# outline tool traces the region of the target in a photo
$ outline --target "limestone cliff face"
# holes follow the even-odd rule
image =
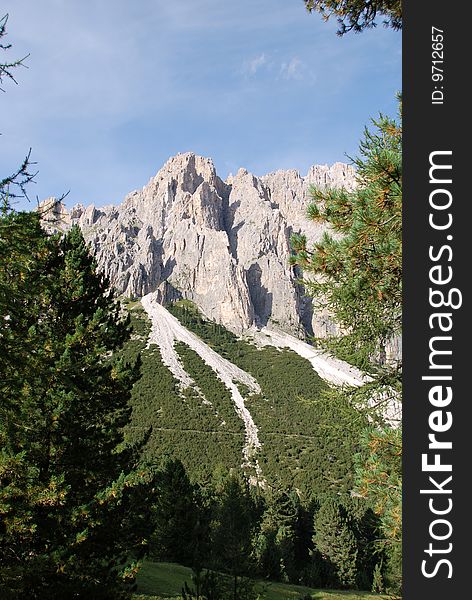
[[[305,178],[294,171],[280,171],[258,178],[242,169],[225,182],[220,179],[211,160],[187,153],[172,157],[143,189],[129,194],[120,205],[97,208],[77,205],[67,215],[61,207],[55,209],[65,226],[76,223],[80,226],[101,267],[119,293],[131,297],[139,297],[156,290],[161,303],[181,297],[194,301],[208,318],[215,320],[236,333],[255,325],[276,323],[279,328],[295,333],[318,328],[319,315],[313,317],[309,299],[305,299],[297,280],[299,276],[288,263],[290,252],[289,238],[292,232],[304,231],[313,242],[322,234],[322,227],[305,220],[309,184],[351,187],[355,186],[354,171],[350,166],[338,163],[332,166],[313,166]],[[48,217],[48,227],[54,227],[54,215]]]

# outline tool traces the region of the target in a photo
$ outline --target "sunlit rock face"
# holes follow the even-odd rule
[[[313,314],[311,301],[304,296],[299,280],[301,274],[289,265],[290,237],[293,232],[305,232],[310,241],[318,240],[324,229],[322,225],[311,223],[305,217],[309,186],[313,184],[319,187],[333,186],[351,188],[355,187],[355,172],[351,166],[339,163],[329,166],[313,166],[304,178],[295,170],[279,171],[258,178],[242,168],[224,182],[220,179],[211,160],[187,152],[170,158],[142,190],[131,192],[120,205],[100,207],[76,205],[68,213],[62,205],[46,212],[46,228],[53,229],[57,219],[66,228],[75,223],[80,226],[99,263],[117,292],[129,297],[141,297],[150,292],[157,292],[157,298],[163,303],[182,297],[194,301],[206,316],[239,333],[252,326],[275,325],[280,329],[301,335],[306,332],[329,333],[333,327],[325,315]]]

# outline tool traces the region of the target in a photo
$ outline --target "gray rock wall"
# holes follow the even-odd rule
[[[171,158],[143,189],[129,194],[119,206],[98,207],[77,205],[68,214],[63,207],[56,207],[55,212],[66,226],[76,223],[80,226],[99,263],[118,292],[130,297],[139,297],[156,290],[162,302],[178,297],[188,298],[196,303],[208,318],[215,320],[236,333],[255,325],[276,324],[279,328],[299,335],[305,331],[320,330],[319,319],[326,316],[313,315],[310,301],[304,297],[293,268],[289,266],[290,247],[289,240],[292,232],[304,232],[312,242],[320,237],[324,228],[305,219],[309,185],[354,187],[355,183],[353,167],[339,163],[332,166],[313,166],[305,178],[295,171],[280,171],[258,178],[242,169],[225,182],[220,179],[211,160],[187,152]],[[54,214],[48,217],[48,227],[54,227]]]

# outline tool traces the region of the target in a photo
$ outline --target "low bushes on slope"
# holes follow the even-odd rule
[[[348,494],[353,484],[353,459],[360,433],[365,426],[365,421],[343,398],[330,392],[328,385],[319,377],[308,361],[290,350],[282,350],[272,347],[259,348],[252,344],[239,338],[216,323],[205,321],[192,303],[184,300],[167,307],[187,328],[195,333],[218,353],[255,377],[261,388],[261,394],[245,394],[244,386],[239,386],[246,399],[246,404],[258,428],[262,447],[259,454],[259,461],[264,475],[269,483],[286,486],[293,485],[306,497],[340,492]]]

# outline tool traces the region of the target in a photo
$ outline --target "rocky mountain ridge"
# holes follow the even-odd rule
[[[237,334],[253,326],[275,325],[280,329],[299,335],[306,331],[324,335],[332,327],[324,315],[313,315],[310,299],[306,298],[298,281],[300,273],[289,265],[290,237],[293,232],[304,232],[312,242],[322,235],[324,227],[310,222],[305,217],[309,185],[355,187],[355,171],[351,166],[339,163],[329,166],[313,166],[304,178],[296,170],[278,171],[258,178],[243,168],[225,181],[218,177],[212,160],[190,153],[172,156],[142,190],[129,193],[120,205],[101,207],[77,205],[69,211],[52,199],[46,200],[42,207],[54,206],[52,211],[44,211],[46,224],[49,228],[79,224],[100,265],[118,292],[128,297],[141,297],[153,291],[161,304],[180,297],[192,300],[208,318],[221,324]]]

